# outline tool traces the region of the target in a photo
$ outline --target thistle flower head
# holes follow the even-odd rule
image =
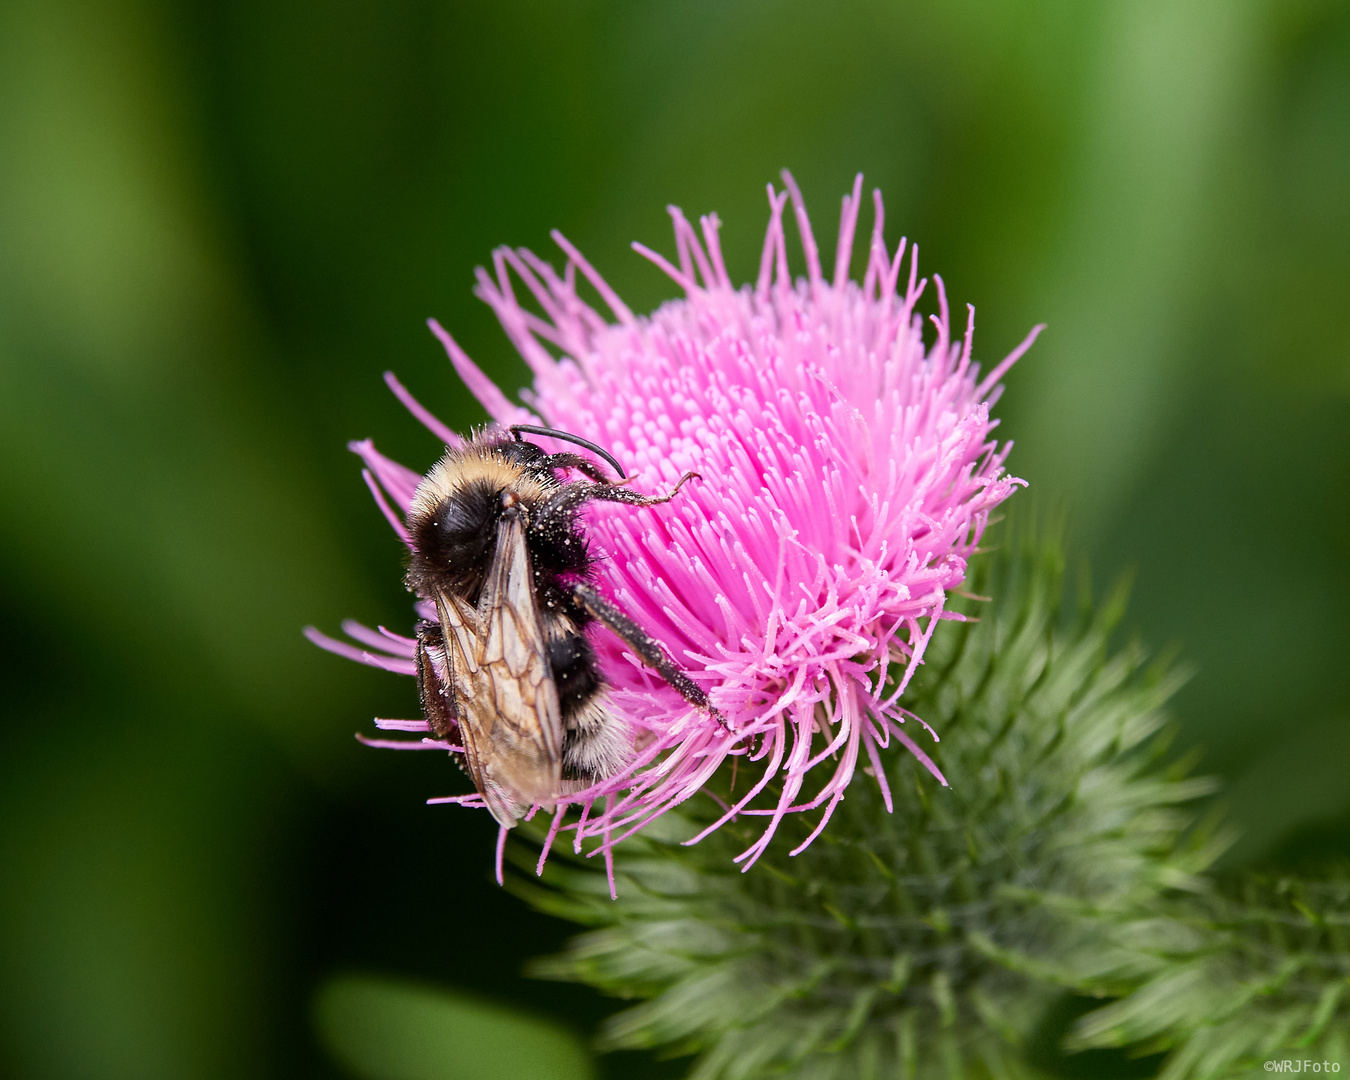
[[[489,380],[439,324],[431,323],[463,381],[497,424],[544,423],[608,447],[628,469],[632,488],[665,491],[688,469],[702,477],[666,506],[644,508],[598,503],[586,511],[600,587],[668,650],[707,694],[730,726],[688,704],[603,631],[593,635],[613,710],[630,727],[633,751],[627,767],[558,804],[549,843],[562,827],[601,852],[700,790],[730,755],[748,778],[706,833],[737,816],[764,816],[764,828],[738,859],[746,868],[762,854],[784,814],[820,809],[819,822],[799,847],[818,836],[860,766],[874,776],[890,809],[879,752],[897,740],[942,784],[943,774],[920,743],[938,737],[903,705],[906,688],[957,588],[993,509],[1023,482],[1007,475],[989,414],[1005,370],[1030,346],[1039,328],[986,375],[971,359],[973,308],[963,336],[954,340],[940,277],[932,342],[925,346],[915,247],[902,282],[906,244],[887,251],[879,192],[861,285],[848,277],[862,195],[861,176],[844,200],[833,271],[827,278],[799,192],[788,174],[784,193],[769,187],[770,219],[756,283],[736,289],[723,263],[716,216],[701,217],[698,230],[673,207],[676,260],[634,244],[685,292],[647,317],[635,316],[575,248],[555,232],[567,262],[561,272],[527,250],[497,249],[492,272],[479,268],[477,288],[534,374],[533,385],[515,405]],[[420,477],[358,443],[375,496],[399,534]],[[324,646],[394,670],[412,672],[410,640],[346,624],[363,650],[312,634]],[[794,282],[788,270],[784,215],[790,197],[808,273]],[[459,441],[389,376],[390,386],[451,447]],[[580,298],[580,277],[609,309],[604,315]],[[566,821],[567,805],[581,807],[579,819]]]

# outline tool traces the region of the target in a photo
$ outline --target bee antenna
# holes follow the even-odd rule
[[[531,425],[517,424],[510,426],[508,430],[512,433],[517,441],[522,441],[521,434],[531,434],[554,438],[581,446],[598,455],[613,466],[620,479],[627,479],[627,472],[613,455],[594,443],[575,435],[552,428]]]

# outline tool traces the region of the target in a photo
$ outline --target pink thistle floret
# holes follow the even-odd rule
[[[688,469],[702,476],[669,504],[642,509],[598,502],[587,510],[600,587],[667,648],[725,716],[731,730],[685,702],[605,631],[594,637],[612,709],[632,727],[634,751],[629,767],[558,804],[549,840],[562,828],[608,860],[614,844],[701,790],[728,756],[738,756],[749,786],[699,838],[740,814],[766,817],[764,832],[738,859],[747,869],[764,851],[784,814],[823,808],[817,825],[795,855],[820,833],[862,762],[891,806],[880,752],[896,739],[943,785],[942,771],[917,741],[938,736],[900,703],[933,633],[965,571],[993,509],[1023,483],[1003,471],[1008,449],[994,442],[989,411],[1001,392],[1000,378],[1034,341],[1039,328],[983,378],[971,358],[973,307],[962,339],[953,340],[943,282],[937,277],[936,340],[925,349],[915,247],[902,293],[897,290],[906,243],[887,252],[879,191],[862,285],[848,279],[863,178],[844,199],[833,275],[826,279],[799,191],[785,172],[786,192],[769,189],[771,216],[756,284],[734,289],[723,264],[716,216],[701,217],[698,231],[673,207],[676,264],[635,243],[685,291],[649,317],[636,317],[568,241],[553,234],[568,259],[562,274],[527,250],[497,249],[492,273],[478,269],[478,289],[533,372],[535,385],[514,405],[437,324],[430,323],[464,382],[499,425],[542,422],[608,447],[625,465],[637,491],[664,492]],[[353,444],[379,506],[404,541],[403,519],[421,477],[380,455],[369,442]],[[311,632],[320,645],[367,663],[413,675],[412,640],[347,622],[353,646]],[[790,196],[808,273],[794,283],[788,271],[783,214]],[[459,441],[389,375],[390,387],[436,435],[453,447]],[[610,308],[612,323],[577,295],[578,272]],[[426,731],[419,721],[377,721],[377,727]],[[450,742],[428,739],[391,744],[457,750]],[[522,286],[542,315],[521,304],[516,287]],[[482,805],[474,794],[453,801]]]

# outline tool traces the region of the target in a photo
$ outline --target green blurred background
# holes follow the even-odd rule
[[[938,2],[714,0],[429,3],[425,0],[5,0],[0,9],[0,519],[5,739],[0,768],[0,1074],[37,1078],[433,1075],[362,1063],[349,1017],[400,1012],[405,987],[436,984],[472,996],[416,998],[454,1027],[456,1001],[510,1003],[586,1036],[611,1006],[589,991],[522,979],[522,960],[558,947],[570,928],[529,912],[489,882],[493,828],[485,815],[422,803],[465,784],[441,756],[369,752],[351,738],[374,715],[414,715],[412,681],[343,662],[306,644],[299,628],[351,616],[406,627],[398,545],[369,500],[345,440],[365,436],[418,469],[439,449],[382,387],[387,367],[456,427],[482,419],[423,325],[435,314],[507,388],[524,384],[526,371],[471,290],[472,270],[500,242],[549,251],[548,229],[562,228],[639,311],[670,295],[670,284],[626,247],[635,238],[669,251],[665,204],[720,213],[733,277],[752,276],[766,216],[765,182],[794,169],[822,234],[830,235],[855,170],[886,192],[888,239],[918,238],[923,270],[943,273],[954,302],[978,305],[976,358],[997,360],[1038,320],[1050,328],[1013,375],[999,412],[1039,508],[1070,507],[1072,541],[1099,585],[1134,568],[1133,628],[1158,649],[1178,646],[1198,673],[1177,700],[1181,746],[1203,745],[1245,835],[1229,864],[1350,847],[1350,4],[1328,0],[949,0]],[[630,1054],[601,1062],[602,1076],[678,1076],[680,1066]],[[361,972],[412,980],[386,998]]]

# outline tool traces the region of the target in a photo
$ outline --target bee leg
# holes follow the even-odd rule
[[[536,510],[531,519],[531,530],[547,534],[558,528],[568,529],[575,513],[582,505],[592,500],[607,501],[637,506],[650,506],[670,502],[689,479],[701,478],[697,472],[685,472],[669,493],[659,496],[646,496],[618,484],[576,482],[565,484]]]
[[[553,469],[573,468],[582,473],[594,482],[608,486],[621,482],[622,478],[612,481],[599,466],[589,458],[573,453],[563,452],[549,455],[538,464],[544,468]]]
[[[649,506],[662,504],[671,501],[690,479],[702,479],[699,473],[687,470],[668,493],[660,496],[645,496],[626,487],[614,486],[607,486],[600,488],[593,488],[586,493],[588,498],[621,503],[638,506]]]
[[[455,731],[458,725],[458,711],[452,685],[440,678],[433,660],[433,651],[448,662],[440,627],[432,623],[422,623],[418,625],[416,655],[418,692],[424,716],[432,732],[443,739]]]
[[[654,670],[689,703],[707,712],[724,728],[731,729],[725,718],[711,703],[706,694],[668,655],[662,645],[649,635],[618,607],[584,582],[572,586],[572,595],[577,604],[616,635],[646,664]]]

